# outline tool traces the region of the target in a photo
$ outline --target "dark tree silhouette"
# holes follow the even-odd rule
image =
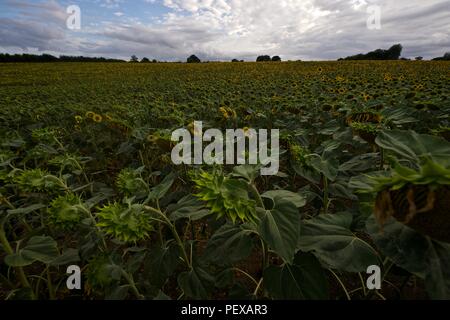
[[[137,56],[136,55],[132,55],[130,61],[131,62],[135,63],[139,61]]]
[[[200,63],[201,61],[196,55],[192,55],[188,58],[187,59],[187,63]]]
[[[350,56],[342,60],[398,60],[400,57],[403,48],[401,44],[397,44],[386,50],[382,49],[378,49],[374,51],[372,51],[366,54],[360,54],[352,56]]]
[[[263,56],[258,56],[256,61],[259,62],[267,62],[271,61],[271,57],[267,55],[261,55]]]
[[[148,58],[144,57],[143,59],[142,57],[141,63],[149,63],[150,61]]]
[[[281,58],[278,56],[274,56],[273,58],[272,56],[272,61],[275,62],[281,62]]]
[[[12,54],[14,55],[6,54],[0,54],[0,62],[124,62],[123,60],[113,59],[109,59],[101,57],[94,57],[72,56],[66,56],[62,55],[58,58],[51,55],[45,54],[40,55],[22,54]]]
[[[401,44],[396,44],[386,51],[386,59],[381,59],[384,60],[397,60],[400,58],[403,48]]]
[[[450,52],[448,52],[443,55],[445,56],[439,57],[432,59],[434,61],[450,61]]]

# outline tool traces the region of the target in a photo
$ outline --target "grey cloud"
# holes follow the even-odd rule
[[[366,0],[357,5],[355,1],[343,0],[334,1],[322,0],[260,0],[256,1],[236,0],[223,1],[173,0],[165,4],[178,9],[163,17],[161,22],[150,24],[128,22],[124,24],[103,23],[95,29],[85,29],[84,33],[74,34],[64,28],[65,12],[56,1],[33,4],[22,1],[8,1],[9,7],[19,12],[19,19],[14,21],[0,16],[0,23],[4,26],[0,32],[0,47],[35,48],[58,51],[65,54],[79,53],[89,55],[102,55],[125,58],[133,54],[167,60],[184,60],[188,54],[195,53],[207,59],[221,59],[240,58],[252,60],[259,54],[281,55],[285,59],[334,59],[353,54],[365,52],[399,43],[404,44],[404,55],[409,57],[419,55],[429,58],[441,55],[449,49],[450,12],[448,0],[430,0],[425,2],[418,0]],[[368,15],[366,11],[367,3],[382,6],[382,30],[368,30],[366,26]],[[106,4],[116,5],[119,1],[102,1]]]

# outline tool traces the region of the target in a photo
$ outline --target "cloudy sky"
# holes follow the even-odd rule
[[[15,0],[0,0],[0,52],[17,53],[42,53],[113,57],[127,59],[133,54],[166,61],[185,60],[188,55],[195,54],[204,59],[215,60],[227,60],[233,58],[252,60],[260,54],[279,55],[285,60],[292,59],[313,60],[334,59],[379,48],[387,48],[396,43],[402,43],[404,47],[403,56],[408,57],[423,56],[427,58],[441,56],[450,49],[450,0],[210,0],[39,0],[35,1]],[[81,30],[72,30],[67,27],[67,8],[71,5],[77,5],[81,12]],[[380,7],[380,29],[367,28],[367,22],[371,18],[374,6]]]

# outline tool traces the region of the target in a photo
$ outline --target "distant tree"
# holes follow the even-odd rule
[[[379,49],[370,52],[366,54],[360,54],[352,56],[350,56],[342,60],[397,60],[400,58],[401,54],[403,48],[401,44],[396,44],[387,50]]]
[[[415,57],[415,60],[418,61],[422,61],[423,59],[423,57],[421,56]]]
[[[432,59],[434,61],[450,61],[450,52],[448,52],[443,55],[445,56],[439,57]]]
[[[148,63],[151,61],[147,58],[146,57],[142,58],[143,59],[139,62],[144,63]]]
[[[157,63],[158,62],[155,58],[154,60],[153,58],[152,63]]]
[[[132,55],[130,61],[131,62],[135,63],[139,61],[138,57],[136,55]]]
[[[263,56],[258,56],[256,61],[259,62],[267,62],[271,61],[271,57],[267,55],[261,55]]]
[[[201,60],[195,55],[191,55],[191,56],[187,58],[187,63],[201,63]]]
[[[398,60],[401,55],[403,48],[404,47],[400,44],[397,44],[388,49],[386,53],[386,59],[384,60]]]
[[[232,62],[235,63],[240,62],[238,59],[232,59]]]
[[[278,56],[274,56],[274,58],[273,56],[271,60],[274,62],[281,62],[281,58]]]
[[[53,62],[58,61],[58,58],[54,56],[47,54],[43,54],[42,57],[43,61],[49,62]]]

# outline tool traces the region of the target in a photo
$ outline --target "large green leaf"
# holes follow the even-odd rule
[[[236,177],[240,177],[245,179],[249,182],[252,182],[260,175],[261,165],[240,165],[242,166],[238,166],[234,167],[233,171],[232,176]]]
[[[8,214],[27,214],[45,207],[47,206],[43,204],[35,204],[24,208],[20,208],[11,210],[8,210]]]
[[[178,279],[178,284],[184,293],[187,298],[200,299],[207,299],[209,296],[209,290],[210,284],[214,282],[214,278],[205,271],[202,267],[198,266],[194,266],[191,270],[179,274]]]
[[[295,163],[291,165],[293,166],[292,167],[297,174],[314,184],[319,184],[320,182],[321,177],[319,173],[312,168],[308,168]]]
[[[327,158],[316,155],[317,156],[311,157],[309,162],[312,167],[316,170],[322,174],[328,179],[333,182],[336,178],[338,173],[339,162],[335,157],[331,158]]]
[[[218,229],[209,240],[207,246],[203,255],[204,261],[211,262],[222,265],[228,265],[246,258],[250,255],[253,247],[253,242],[251,236],[252,231],[240,225],[229,224],[225,224]]]
[[[70,249],[65,250],[62,254],[53,260],[49,263],[52,266],[68,265],[72,263],[80,261],[78,250],[76,249],[68,248]]]
[[[261,218],[258,224],[258,232],[262,238],[271,248],[274,251],[288,263],[292,263],[296,250],[296,245],[298,241],[300,232],[300,215],[297,207],[292,201],[277,197],[273,209],[269,210],[258,208],[258,212]]]
[[[164,197],[165,194],[167,193],[174,182],[176,178],[176,174],[175,173],[171,173],[165,177],[161,183],[154,187],[152,189],[149,197],[153,200],[158,200]]]
[[[59,254],[56,241],[50,237],[46,236],[34,236],[28,241],[26,246],[18,251],[17,253],[12,254],[5,257],[5,263],[10,266],[26,266],[31,264],[36,261],[43,262],[41,263],[49,264],[57,258],[58,258]]]
[[[281,266],[270,266],[264,270],[264,286],[269,295],[274,299],[293,300],[305,299],[314,300],[323,300],[328,298],[328,282],[323,269],[318,261],[313,255],[309,254],[300,253],[296,255],[293,264],[285,264]]]
[[[199,220],[211,214],[210,210],[207,209],[201,201],[197,198],[191,195],[187,195],[178,201],[177,204],[169,206],[168,209],[169,216],[172,221],[176,221],[180,219],[188,219],[194,221]]]
[[[280,198],[291,202],[298,208],[302,207],[306,205],[306,197],[298,193],[286,190],[273,190],[265,192],[261,196],[264,198],[272,199],[273,203],[279,202]]]
[[[377,166],[380,159],[379,155],[375,153],[371,153],[367,154],[357,155],[348,161],[344,163],[339,166],[339,171],[348,172],[362,172],[371,169],[375,168]]]
[[[382,148],[390,151],[403,158],[419,164],[421,158],[429,157],[445,166],[450,166],[450,143],[443,139],[435,136],[419,134],[413,131],[391,130],[393,131],[383,131],[377,136],[376,143]]]
[[[397,265],[425,280],[426,286],[428,293],[432,299],[450,299],[450,244],[434,241],[392,218],[387,221],[382,230],[373,215],[367,221],[366,226],[377,247]]]
[[[152,247],[148,256],[145,263],[145,268],[144,272],[150,280],[153,285],[162,286],[165,282],[174,272],[181,262],[180,257],[180,252],[179,248],[175,242],[168,242],[161,246],[156,246]]]
[[[338,178],[335,182],[330,184],[329,187],[329,191],[330,195],[334,197],[353,200],[357,200],[357,197],[352,193],[352,189],[349,186],[348,181],[345,180],[347,179],[342,179]]]
[[[306,252],[311,252],[320,260],[332,268],[344,271],[353,272],[365,272],[370,265],[375,265],[379,263],[378,254],[369,244],[356,236],[350,229],[352,222],[352,214],[348,212],[343,212],[345,213],[321,215],[315,218],[308,220],[302,222],[302,232],[298,242],[298,248]]]

